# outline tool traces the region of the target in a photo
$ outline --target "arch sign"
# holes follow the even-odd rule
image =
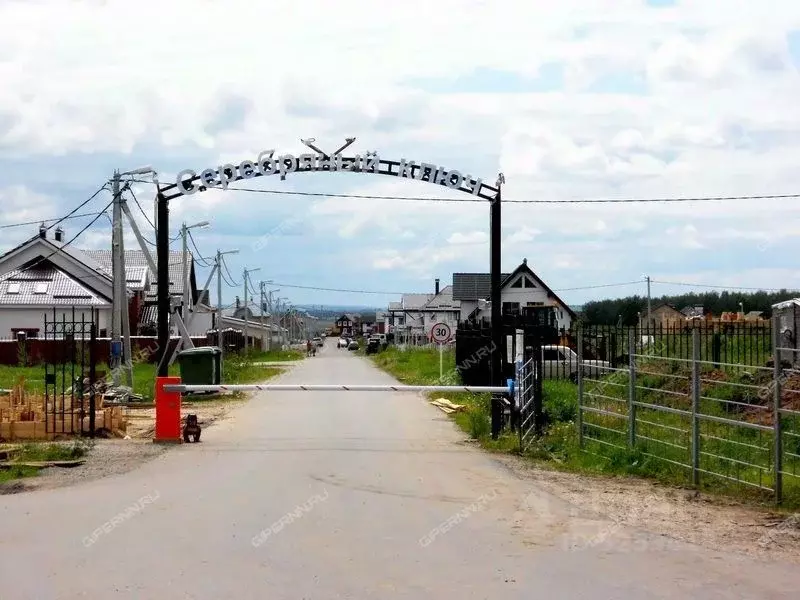
[[[225,190],[233,182],[264,176],[277,175],[283,180],[291,173],[316,172],[348,172],[386,175],[423,181],[463,192],[487,200],[496,200],[500,188],[485,184],[481,179],[454,169],[449,169],[435,164],[407,160],[403,158],[397,161],[380,158],[377,152],[366,152],[364,156],[358,155],[346,157],[337,152],[330,155],[321,152],[296,155],[290,154],[275,155],[275,150],[262,151],[254,160],[243,160],[238,165],[230,163],[202,170],[199,174],[194,170],[186,169],[179,172],[174,183],[161,187],[161,192],[167,200],[204,191],[210,188]]]

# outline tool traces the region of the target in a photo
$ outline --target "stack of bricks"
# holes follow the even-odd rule
[[[45,440],[88,432],[90,428],[90,418],[88,414],[84,414],[82,423],[80,402],[76,399],[73,405],[71,394],[64,397],[57,395],[47,400],[41,393],[25,392],[23,379],[5,396],[0,396],[0,440],[8,441],[23,440]],[[104,407],[102,396],[96,394],[95,430],[103,429],[121,437],[125,435],[126,423],[121,407]],[[89,398],[87,394],[84,401],[88,413]]]

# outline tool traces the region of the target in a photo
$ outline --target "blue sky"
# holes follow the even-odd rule
[[[0,204],[0,225],[57,217],[76,207],[114,172],[151,164],[167,182],[180,170],[252,159],[264,149],[297,154],[305,150],[299,138],[314,137],[324,149],[335,149],[348,136],[357,136],[354,152],[377,151],[385,158],[425,161],[494,180],[500,171],[506,175],[503,266],[510,271],[524,258],[553,289],[576,288],[561,295],[576,305],[593,298],[645,291],[644,284],[597,289],[591,286],[654,279],[710,285],[800,288],[800,271],[792,261],[800,248],[797,200],[776,200],[673,204],[509,204],[514,201],[800,193],[797,158],[800,141],[800,5],[782,0],[770,4],[736,1],[724,12],[712,1],[571,0],[543,11],[544,3],[443,1],[434,5],[414,0],[400,13],[344,13],[320,1],[265,12],[245,2],[197,13],[187,1],[161,8],[160,17],[130,36],[110,35],[116,24],[141,17],[125,2],[52,2],[0,4]],[[447,284],[455,271],[488,271],[488,209],[486,205],[210,191],[173,204],[171,228],[208,218],[213,226],[193,233],[204,255],[238,247],[228,263],[238,281],[244,267],[261,269],[253,278],[280,282],[281,294],[298,303],[384,305],[400,292],[432,291],[434,277]],[[459,198],[454,192],[427,184],[371,175],[304,174],[251,180],[247,186],[276,191]],[[83,247],[109,247],[111,227],[102,218],[74,243]],[[37,231],[34,226],[1,229],[0,249],[6,250]],[[133,191],[151,216],[153,186],[139,183]],[[289,285],[387,292],[374,294],[338,293],[293,288]],[[216,24],[246,10],[253,17],[226,28]],[[85,218],[66,222],[68,238],[90,222]],[[98,211],[111,199],[105,192],[85,209]],[[657,284],[657,295],[687,288]],[[184,32],[171,27],[179,17],[188,24]],[[242,289],[225,288],[227,303]],[[140,227],[154,234],[140,214]]]

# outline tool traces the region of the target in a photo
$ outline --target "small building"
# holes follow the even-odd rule
[[[685,323],[687,317],[674,306],[668,303],[663,303],[651,308],[649,320],[646,311],[642,313],[639,324],[641,328],[656,327],[667,327],[681,325]]]
[[[353,313],[345,313],[336,319],[335,323],[336,327],[339,331],[341,336],[346,337],[353,337],[358,334],[358,329],[360,321],[360,315]]]

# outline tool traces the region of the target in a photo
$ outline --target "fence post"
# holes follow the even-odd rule
[[[691,403],[691,411],[692,419],[691,430],[692,436],[691,449],[692,471],[692,481],[693,485],[698,486],[700,482],[700,425],[698,416],[700,400],[700,342],[699,331],[693,328],[692,335],[692,356]]]
[[[772,332],[773,358],[774,367],[773,372],[774,379],[773,402],[774,453],[774,491],[776,504],[780,504],[782,500],[782,464],[783,460],[782,443],[781,414],[781,372],[780,353],[778,349],[779,343],[777,317],[773,317]]]
[[[583,413],[582,409],[583,399],[583,376],[582,372],[583,360],[583,328],[578,325],[577,336],[577,379],[578,393],[577,420],[578,433],[579,437],[579,448],[583,449],[584,445],[583,428]]]
[[[632,327],[628,333],[629,359],[629,378],[628,401],[629,420],[628,429],[628,444],[631,449],[635,448],[636,442],[636,405],[635,407],[636,395],[635,336],[635,332]]]

